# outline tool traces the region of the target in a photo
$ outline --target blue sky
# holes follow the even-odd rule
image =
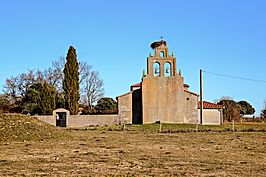
[[[186,83],[191,86],[191,91],[198,92],[199,88],[199,69],[218,73],[255,79],[266,80],[266,22],[266,1],[262,0],[178,0],[136,0],[132,1],[118,0],[99,0],[95,1],[85,0],[48,0],[44,1],[28,0],[1,0],[0,20],[1,24],[0,33],[1,64],[0,69],[0,90],[2,90],[5,79],[34,68],[44,69],[49,67],[52,61],[61,56],[65,56],[69,45],[75,45],[79,59],[86,61],[96,70],[100,72],[105,84],[105,96],[115,97],[129,91],[129,86],[141,80],[142,70],[146,68],[146,58],[152,51],[149,47],[152,42],[158,40],[162,34],[168,43],[169,50],[174,52],[177,59],[177,68],[181,69]],[[204,73],[204,99],[210,102],[223,96],[229,96],[237,100],[248,100],[256,109],[258,114],[266,97],[266,83],[253,82],[220,77]]]

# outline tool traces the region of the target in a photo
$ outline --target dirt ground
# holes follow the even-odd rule
[[[174,133],[170,134],[145,131],[120,131],[96,129],[97,130],[62,130],[67,132],[67,136],[56,139],[33,141],[18,142],[14,141],[6,142],[0,142],[0,176],[266,176],[266,132],[226,132],[220,133],[216,132],[210,133],[205,132],[191,133]]]

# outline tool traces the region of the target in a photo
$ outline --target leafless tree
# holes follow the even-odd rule
[[[38,69],[36,71],[32,70],[30,70],[26,73],[22,73],[14,77],[15,76],[9,77],[11,78],[6,79],[3,91],[4,91],[4,93],[8,94],[12,101],[17,101],[24,97],[26,93],[28,88],[34,83],[46,81],[49,84],[54,86],[59,92],[62,91],[62,86],[63,72],[64,64],[65,62],[63,57],[60,57],[59,59],[52,62],[52,66],[42,71]]]
[[[95,104],[98,100],[104,96],[104,90],[103,85],[104,87],[103,81],[100,77],[98,72],[96,71],[91,71],[93,72],[89,72],[89,73],[84,81],[84,85],[83,96],[86,103],[89,108],[89,113],[90,111],[91,113],[93,104]]]
[[[88,106],[90,110],[92,109],[92,105],[96,103],[99,99],[103,97],[104,94],[103,81],[100,77],[98,72],[92,70],[92,66],[90,66],[87,62],[81,61],[79,63],[79,81],[81,98],[80,102],[83,103]],[[44,72],[45,80],[50,84],[56,87],[59,92],[62,93],[62,81],[64,76],[63,74],[63,70],[65,63],[65,59],[64,57],[60,57],[59,59],[54,61],[49,69]]]
[[[63,76],[63,71],[65,63],[65,58],[63,57],[59,57],[59,59],[52,62],[52,66],[45,70],[44,71],[42,74],[43,79],[49,83],[49,84],[54,86],[58,91],[59,92],[61,93],[63,89],[62,88],[62,82],[64,75]]]
[[[29,70],[29,72],[27,73],[23,73],[15,77],[11,76],[13,77],[6,79],[3,91],[7,94],[12,102],[16,102],[20,100],[25,96],[28,89],[37,79],[36,78],[33,70]]]
[[[65,58],[61,57],[56,60],[52,62],[52,64],[49,68],[42,71],[38,69],[36,71],[32,70],[29,70],[28,73],[23,73],[17,76],[8,78],[5,83],[3,92],[7,94],[10,99],[14,103],[22,100],[25,96],[28,89],[33,83],[46,81],[50,85],[54,86],[57,90],[59,94],[63,94],[62,82],[64,76],[63,71],[65,63]],[[79,64],[79,68],[80,86],[81,102],[86,104],[91,109],[93,104],[97,102],[101,98],[103,97],[104,93],[103,85],[103,81],[100,77],[98,72],[92,70],[92,66],[88,65],[87,62],[80,61]]]
[[[10,99],[15,102],[18,99],[19,95],[17,86],[18,78],[19,77],[15,77],[11,76],[13,77],[6,79],[3,91],[7,94]]]
[[[64,91],[63,90],[62,87],[62,83],[64,76],[63,71],[65,64],[66,59],[64,57],[60,57],[59,59],[52,62],[52,66],[47,69],[42,73],[41,74],[43,78],[43,80],[47,81],[48,83],[52,85],[60,92]],[[85,79],[87,78],[91,71],[91,69],[92,67],[85,62],[81,61],[80,63],[79,61],[79,77],[80,75],[79,84],[82,85],[83,84]]]

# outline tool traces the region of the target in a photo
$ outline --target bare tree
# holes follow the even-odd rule
[[[87,62],[80,61],[79,64],[79,76],[80,76],[79,80],[79,84],[82,85],[89,76],[92,71],[91,72],[92,66],[88,65]]]
[[[52,62],[52,66],[45,70],[44,71],[42,74],[44,80],[51,85],[53,85],[57,90],[57,91],[61,93],[63,89],[62,88],[62,81],[64,76],[63,71],[65,63],[65,58],[63,57],[59,57],[59,59]]]
[[[35,83],[41,83],[45,81],[50,85],[54,86],[62,98],[63,96],[63,87],[62,83],[64,76],[63,71],[66,59],[63,57],[59,57],[58,59],[53,61],[51,66],[43,71],[38,69],[34,71],[35,70],[30,70],[26,73],[23,73],[14,77],[11,77],[6,80],[3,91],[8,97],[11,103],[18,103],[22,101],[26,94],[29,87]],[[98,72],[92,70],[92,66],[88,65],[87,62],[79,61],[79,77],[80,77],[79,81],[81,98],[80,102],[84,103],[88,106],[91,112],[92,105],[96,103],[99,99],[103,97],[104,94],[103,81],[100,77]]]
[[[94,71],[90,72],[84,81],[85,85],[83,86],[85,86],[83,92],[84,90],[84,96],[85,96],[84,100],[86,101],[89,108],[89,113],[90,111],[91,113],[93,104],[95,104],[98,100],[104,96],[104,90],[103,85],[104,87],[103,81],[100,77],[98,72],[97,71]]]
[[[16,102],[25,96],[28,88],[37,80],[35,76],[35,74],[33,70],[29,70],[29,72],[27,73],[23,73],[15,77],[11,76],[13,77],[6,79],[3,91],[9,96],[11,100]]]
[[[18,76],[14,77],[13,76],[10,78],[6,79],[4,86],[4,90],[3,88],[4,94],[5,92],[7,96],[13,104],[20,98],[20,96],[17,86],[18,80]]]
[[[79,65],[79,75],[80,95],[81,95],[80,102],[83,103],[89,107],[89,111],[93,110],[92,109],[92,105],[96,103],[98,100],[104,96],[104,90],[103,85],[104,87],[103,81],[100,77],[98,72],[97,71],[93,71],[91,66],[86,62],[80,60]],[[50,84],[56,87],[58,91],[62,93],[62,81],[64,76],[63,74],[63,70],[65,63],[65,59],[64,57],[60,57],[59,59],[54,61],[51,66],[45,73],[45,80]]]
[[[65,64],[66,59],[63,57],[59,57],[59,59],[52,62],[52,66],[45,70],[44,71],[44,72],[40,74],[43,76],[43,80],[47,81],[49,84],[54,86],[60,93],[63,91],[62,87],[62,83],[64,76],[63,71]],[[79,84],[81,85],[83,84],[84,86],[84,80],[87,78],[91,71],[91,66],[87,64],[87,62],[80,61],[79,64]]]

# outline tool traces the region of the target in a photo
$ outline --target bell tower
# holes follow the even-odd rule
[[[166,41],[162,40],[150,44],[153,51],[147,58],[147,75],[144,70],[143,73],[142,82],[132,86],[130,92],[119,97],[119,115],[122,120],[138,124],[142,124],[153,123],[158,121],[166,123],[196,123],[197,117],[198,95],[188,90],[188,85],[184,83],[184,79],[179,72],[177,74],[176,63],[176,59],[173,53],[170,56]]]
[[[151,43],[151,47],[155,52],[147,57],[147,75],[144,75],[142,79],[142,94],[143,116],[143,123],[153,123],[157,121],[168,122],[183,122],[185,114],[185,101],[184,86],[183,77],[176,73],[176,59],[173,53],[170,56],[168,49],[167,42],[163,40]]]
[[[151,47],[154,51],[154,55],[150,54],[148,58],[147,59],[147,76],[150,77],[167,77],[176,76],[176,59],[173,54],[172,52],[172,55],[169,55],[166,41],[162,40],[161,41],[153,42],[151,45]]]

